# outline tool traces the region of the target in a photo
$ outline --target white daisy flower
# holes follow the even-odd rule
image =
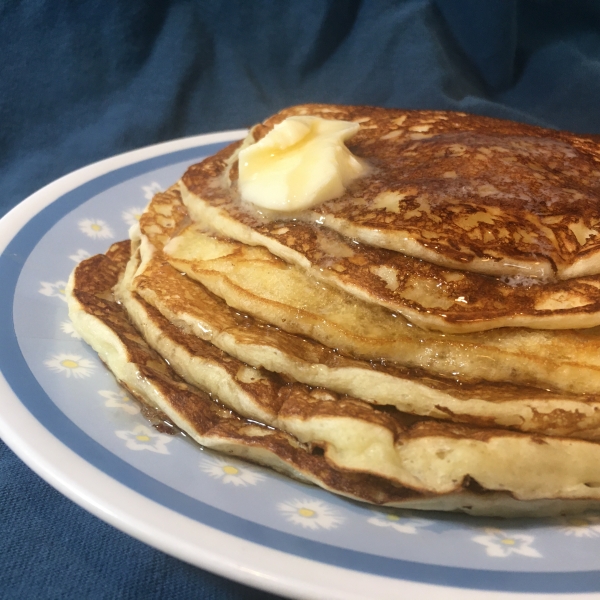
[[[156,193],[163,191],[162,185],[154,181],[146,186],[141,186],[144,193],[144,197],[149,201],[153,198]]]
[[[263,475],[243,464],[243,466],[236,462],[227,460],[220,458],[206,458],[201,461],[200,466],[201,470],[208,474],[215,479],[219,479],[225,484],[232,484],[235,486],[255,485],[265,479]]]
[[[316,530],[321,528],[329,530],[335,528],[345,521],[344,517],[338,514],[334,508],[322,501],[306,499],[300,500],[292,500],[287,502],[279,503],[277,507],[279,511],[283,514],[288,521],[306,528]]]
[[[74,354],[58,354],[51,357],[53,358],[44,361],[45,366],[55,373],[64,373],[68,379],[72,376],[75,378],[85,378],[91,376],[93,371],[97,366],[90,360]]]
[[[472,537],[472,541],[485,546],[487,555],[493,557],[506,557],[512,554],[517,554],[528,557],[539,558],[542,556],[536,549],[531,547],[531,545],[535,538],[533,536],[522,534],[513,534],[498,529],[490,528],[485,528],[485,535]]]
[[[401,516],[391,512],[389,513],[376,513],[376,516],[369,518],[366,522],[379,527],[390,527],[401,533],[408,534],[417,534],[419,529],[431,525],[433,521],[425,519]]]
[[[139,220],[142,214],[144,209],[140,207],[134,207],[122,212],[122,218],[128,226],[132,226],[139,222]]]
[[[40,282],[42,287],[39,289],[39,293],[45,295],[49,297],[56,297],[60,298],[67,303],[66,294],[66,290],[67,282],[63,281],[58,281],[53,283],[47,282]]]
[[[79,334],[75,329],[72,322],[70,320],[66,320],[61,322],[60,327],[61,331],[66,334],[71,336],[72,338],[80,340],[82,338]]]
[[[596,537],[600,536],[600,515],[577,515],[575,516],[567,516],[559,519],[559,530],[563,532],[566,535],[572,535],[576,537]]]
[[[132,400],[132,399],[125,391],[99,390],[98,392],[102,397],[106,399],[105,404],[106,407],[117,408],[121,409],[129,414],[134,415],[140,413],[141,409],[139,405]]]
[[[126,441],[126,448],[136,451],[141,451],[145,450],[162,454],[171,454],[166,445],[172,441],[172,437],[158,432],[143,425],[138,425],[131,431],[116,431],[115,434],[121,439]]]
[[[78,263],[90,257],[92,255],[86,250],[82,249],[78,249],[76,253],[68,256],[74,262]]]
[[[105,239],[114,237],[114,233],[105,221],[98,219],[84,219],[78,222],[79,230],[91,238],[98,239]]]

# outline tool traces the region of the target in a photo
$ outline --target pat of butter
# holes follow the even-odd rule
[[[352,181],[366,172],[367,166],[349,151],[344,142],[353,136],[361,128],[358,123],[307,116],[288,117],[273,128],[264,138],[239,152],[239,176],[238,185],[242,199],[264,208],[279,211],[300,211],[340,196]]]

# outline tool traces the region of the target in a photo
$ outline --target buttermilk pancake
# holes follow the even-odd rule
[[[189,169],[177,185],[154,198],[131,233],[130,249],[123,243],[77,266],[67,290],[71,320],[121,382],[142,402],[163,413],[200,444],[245,458],[354,499],[390,506],[508,516],[560,514],[598,508],[600,499],[600,274],[597,147],[591,138],[458,113],[310,105],[290,108],[252,129],[248,137]]]
[[[448,510],[464,510],[473,514],[516,515],[553,514],[590,509],[598,504],[594,481],[600,445],[582,441],[531,437],[499,430],[483,430],[415,418],[395,412],[379,412],[352,398],[342,399],[325,391],[282,382],[271,401],[259,374],[253,379],[224,363],[231,385],[224,396],[239,394],[239,386],[260,399],[262,405],[275,407],[278,422],[297,431],[298,437],[242,419],[214,399],[178,379],[167,362],[146,345],[110,292],[123,268],[126,246],[115,245],[106,256],[95,256],[78,265],[70,280],[68,291],[70,314],[79,331],[91,342],[114,374],[138,399],[163,412],[201,444],[244,457],[350,497],[392,506]],[[146,306],[144,324],[160,329],[167,346],[202,357],[205,348],[196,338],[188,339],[150,307]],[[512,466],[517,457],[524,462],[517,471]],[[316,446],[323,449],[323,456],[313,451]]]
[[[156,195],[141,217],[139,227],[132,230],[135,247],[139,245],[142,266],[133,258],[117,293],[132,317],[155,348],[160,342],[160,335],[149,335],[144,317],[136,317],[136,310],[129,300],[133,291],[159,310],[163,316],[186,332],[208,341],[227,353],[254,367],[278,373],[311,386],[325,387],[338,393],[351,395],[374,404],[393,406],[404,412],[482,426],[505,427],[521,431],[590,439],[600,438],[600,405],[596,396],[560,393],[509,384],[468,383],[428,376],[423,372],[380,361],[365,362],[347,357],[306,337],[300,337],[270,326],[232,308],[205,288],[169,265],[161,251],[165,243],[187,220],[177,189]],[[169,353],[169,360],[188,381],[198,382],[205,376],[196,374],[198,359],[182,358]],[[255,412],[254,418],[269,418]],[[244,408],[236,404],[236,410],[244,413]]]
[[[365,301],[377,304],[400,314],[419,327],[450,333],[463,333],[505,327],[523,327],[549,329],[591,328],[600,324],[600,275],[546,282],[527,276],[518,275],[499,278],[463,270],[459,271],[447,268],[397,252],[376,247],[345,237],[321,224],[304,222],[298,218],[292,220],[270,214],[269,218],[240,199],[239,195],[226,176],[239,149],[239,144],[232,145],[189,170],[179,187],[196,224],[248,245],[261,245],[280,258],[305,270],[310,277],[329,283]]]
[[[590,138],[512,122],[454,112],[397,110],[369,107],[353,107],[330,105],[303,105],[284,110],[253,129],[245,145],[260,140],[285,119],[304,115],[357,123],[361,128],[346,144],[353,154],[371,167],[366,175],[355,180],[341,195],[302,212],[299,218],[318,222],[348,237],[370,245],[389,249],[443,266],[498,276],[566,279],[600,273],[600,207],[597,200],[600,189],[600,156],[598,143]],[[191,167],[181,181],[189,196],[183,197],[195,219],[193,196],[202,197],[206,190],[204,184],[196,185],[196,167]],[[235,186],[238,169],[232,168],[229,181]]]
[[[366,475],[339,472],[329,466],[321,455],[313,453],[290,435],[242,418],[213,399],[206,393],[183,382],[160,356],[148,346],[133,327],[125,312],[112,296],[112,290],[130,257],[130,242],[122,242],[112,246],[106,255],[97,255],[79,265],[71,277],[68,292],[70,313],[78,328],[125,388],[143,404],[153,410],[158,410],[195,440],[204,446],[265,465],[301,481],[309,482],[349,497],[375,503],[403,506],[405,502],[428,506],[431,500],[414,491],[393,486],[384,480]],[[459,497],[448,497],[448,506],[458,508],[464,502],[469,510],[469,497],[479,498],[479,494],[466,491]],[[148,319],[169,328],[151,307],[145,307]],[[499,495],[495,499],[510,503],[511,499]],[[177,337],[176,328],[169,329]]]
[[[509,382],[577,393],[600,393],[600,337],[596,329],[547,331],[509,328],[457,335],[442,335],[416,327],[402,317],[376,305],[366,303],[349,294],[311,278],[303,271],[278,259],[262,247],[252,247],[203,233],[192,226],[171,240],[164,251],[170,264],[199,282],[234,308],[290,333],[308,337],[345,355],[369,361],[382,359],[410,368],[422,368],[430,374],[458,378],[465,382],[484,381]]]
[[[112,245],[106,255],[95,256],[80,263],[70,278],[67,293],[70,315],[78,329],[120,381],[140,402],[160,411],[202,445],[270,467],[287,475],[351,498],[385,506],[430,510],[452,510],[477,515],[514,516],[543,516],[586,511],[598,507],[597,494],[589,484],[582,490],[577,480],[588,479],[587,464],[568,470],[551,460],[557,447],[565,457],[577,458],[581,448],[599,446],[585,442],[551,441],[546,452],[544,439],[515,436],[520,450],[529,449],[559,470],[555,479],[561,487],[543,482],[545,469],[531,474],[531,465],[523,467],[526,495],[551,494],[553,498],[519,499],[510,491],[486,489],[468,475],[448,486],[454,491],[432,493],[423,491],[426,487],[440,488],[440,478],[427,474],[431,466],[415,465],[403,474],[424,474],[424,484],[415,479],[415,487],[403,487],[385,478],[358,471],[335,468],[326,444],[325,455],[287,433],[243,418],[206,393],[182,381],[163,358],[152,349],[134,328],[123,307],[112,295],[113,286],[121,288],[149,327],[161,330],[166,345],[210,361],[231,384],[223,389],[226,396],[245,393],[264,406],[277,406],[281,415],[288,413],[288,421],[312,423],[321,421],[320,429],[328,430],[328,420],[339,418],[388,431],[384,445],[391,446],[390,429],[404,437],[409,446],[430,440],[438,462],[471,464],[477,469],[477,454],[499,451],[495,446],[502,432],[482,434],[473,429],[448,428],[429,421],[420,421],[398,414],[390,419],[384,414],[360,414],[366,406],[350,399],[341,401],[324,390],[310,390],[298,385],[279,383],[280,393],[276,395],[257,378],[247,377],[248,367],[236,371],[226,359],[192,336],[182,336],[179,330],[133,294],[129,294],[123,281],[125,265],[130,255],[129,242]],[[497,471],[501,479],[511,480],[514,469],[500,466]],[[458,441],[463,444],[456,461],[446,459]],[[129,264],[130,277],[137,264]]]

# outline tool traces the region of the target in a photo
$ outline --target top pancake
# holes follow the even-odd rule
[[[505,327],[524,327],[540,329],[564,329],[591,328],[600,325],[600,275],[545,282],[530,278],[503,278],[446,268],[393,251],[359,243],[319,224],[286,219],[262,219],[258,211],[250,212],[240,200],[235,190],[222,183],[240,144],[236,142],[193,167],[193,193],[182,182],[178,187],[192,219],[200,226],[248,245],[263,245],[274,255],[305,270],[310,277],[329,283],[362,300],[382,306],[401,315],[421,328],[451,333],[465,333]]]
[[[544,279],[565,279],[600,273],[600,147],[592,138],[511,122],[454,112],[397,110],[368,107],[350,107],[330,105],[303,105],[284,110],[253,129],[251,135],[254,140],[261,139],[275,124],[292,115],[310,115],[361,122],[361,130],[347,143],[351,151],[371,164],[371,172],[353,183],[343,196],[291,217],[320,223],[346,236],[374,246],[390,249],[446,267],[499,276],[520,276]],[[202,193],[195,185],[195,170],[193,166],[182,179],[191,193]],[[231,177],[234,186],[238,171],[233,167]]]

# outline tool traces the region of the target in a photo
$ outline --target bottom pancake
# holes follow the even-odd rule
[[[164,411],[170,419],[200,444],[268,466],[302,481],[314,483],[328,490],[356,499],[387,506],[435,510],[457,510],[473,514],[512,516],[550,515],[584,511],[598,506],[598,501],[587,498],[566,500],[561,499],[517,500],[509,493],[486,491],[467,477],[460,491],[446,494],[425,494],[397,485],[382,477],[336,468],[318,452],[313,454],[311,445],[301,443],[292,435],[245,419],[228,409],[205,393],[183,382],[160,356],[151,349],[131,324],[124,310],[114,299],[111,292],[128,259],[129,243],[122,243],[112,247],[106,256],[99,255],[80,263],[71,278],[68,293],[71,318],[85,340],[93,346],[118,379],[138,400]]]

